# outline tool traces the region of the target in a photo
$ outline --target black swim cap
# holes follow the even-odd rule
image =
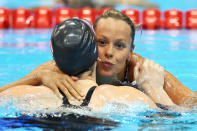
[[[83,20],[82,20],[74,18],[73,19],[69,19],[65,21],[64,21],[55,27],[52,33],[51,40],[52,51],[53,57],[56,63],[60,70],[69,75],[77,75],[91,68],[95,62],[98,56],[97,51],[96,41],[96,37],[94,32],[92,28]]]

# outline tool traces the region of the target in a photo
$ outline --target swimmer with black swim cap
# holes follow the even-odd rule
[[[96,40],[96,36],[93,28],[86,19],[82,20],[75,18],[72,19],[69,19],[65,21],[64,21],[55,27],[52,33],[51,40],[51,48],[53,56],[54,59],[59,69],[63,72],[69,75],[75,76],[85,72],[89,70],[93,66],[96,61],[98,56],[97,51]],[[93,92],[95,90],[96,86],[92,86],[88,91],[86,97],[83,102],[80,106],[86,106],[88,105]],[[63,104],[66,106],[74,106],[69,103],[66,97],[64,97],[63,100]]]
[[[90,69],[95,62],[98,56],[97,54],[96,37],[93,29],[91,25],[85,20],[80,20],[76,18],[75,18],[64,21],[55,27],[52,33],[51,40],[52,51],[53,57],[57,65],[60,69],[60,70],[69,75],[77,75]]]

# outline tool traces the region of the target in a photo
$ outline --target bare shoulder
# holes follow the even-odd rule
[[[98,86],[95,91],[99,93],[106,93],[111,92],[111,93],[113,96],[112,92],[115,93],[117,94],[115,95],[122,94],[130,93],[134,94],[132,93],[137,94],[135,93],[140,94],[144,94],[144,93],[132,87],[126,86],[117,86],[105,84]]]
[[[102,94],[102,95],[111,99],[117,98],[120,97],[127,95],[130,95],[128,96],[129,100],[131,98],[136,98],[136,101],[138,97],[142,97],[144,98],[147,96],[144,93],[132,87],[124,86],[116,86],[110,85],[104,84],[106,85],[102,85],[98,86],[95,90],[95,94],[97,95],[98,93],[98,95]]]
[[[45,86],[39,86],[23,85],[19,85],[21,86],[16,86],[3,91],[0,94],[0,96],[9,96],[18,97],[22,97],[28,95],[51,95],[55,96],[55,95],[51,89]]]
[[[102,86],[98,86],[95,91],[95,96],[97,96],[97,99],[103,99],[103,97],[106,101],[110,102],[114,101],[119,102],[136,102],[136,101],[144,103],[148,105],[153,108],[157,108],[155,104],[147,95],[140,91],[132,87],[126,86],[121,86],[105,85],[100,85]]]

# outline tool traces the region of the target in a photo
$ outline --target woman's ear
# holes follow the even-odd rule
[[[136,49],[135,48],[135,44],[133,44],[133,46],[132,50]]]
[[[133,52],[134,48],[135,48],[135,44],[134,43],[131,47],[131,51],[129,52]]]

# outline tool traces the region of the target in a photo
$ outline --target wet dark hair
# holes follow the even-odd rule
[[[78,19],[74,18],[62,22],[55,27],[52,33],[51,40],[51,45],[53,57],[59,69],[63,72],[69,75],[78,75],[88,70],[92,67],[96,60],[98,56],[97,51],[96,41],[96,37],[94,32],[91,26],[88,22]]]
[[[131,48],[133,48],[134,44],[133,46],[135,35],[135,26],[131,19],[126,15],[123,13],[119,11],[112,8],[113,9],[110,9],[106,11],[100,16],[96,19],[94,25],[94,29],[96,30],[97,25],[100,19],[112,18],[120,20],[122,20],[127,23],[130,27],[131,31],[131,37],[132,41],[131,44]]]

